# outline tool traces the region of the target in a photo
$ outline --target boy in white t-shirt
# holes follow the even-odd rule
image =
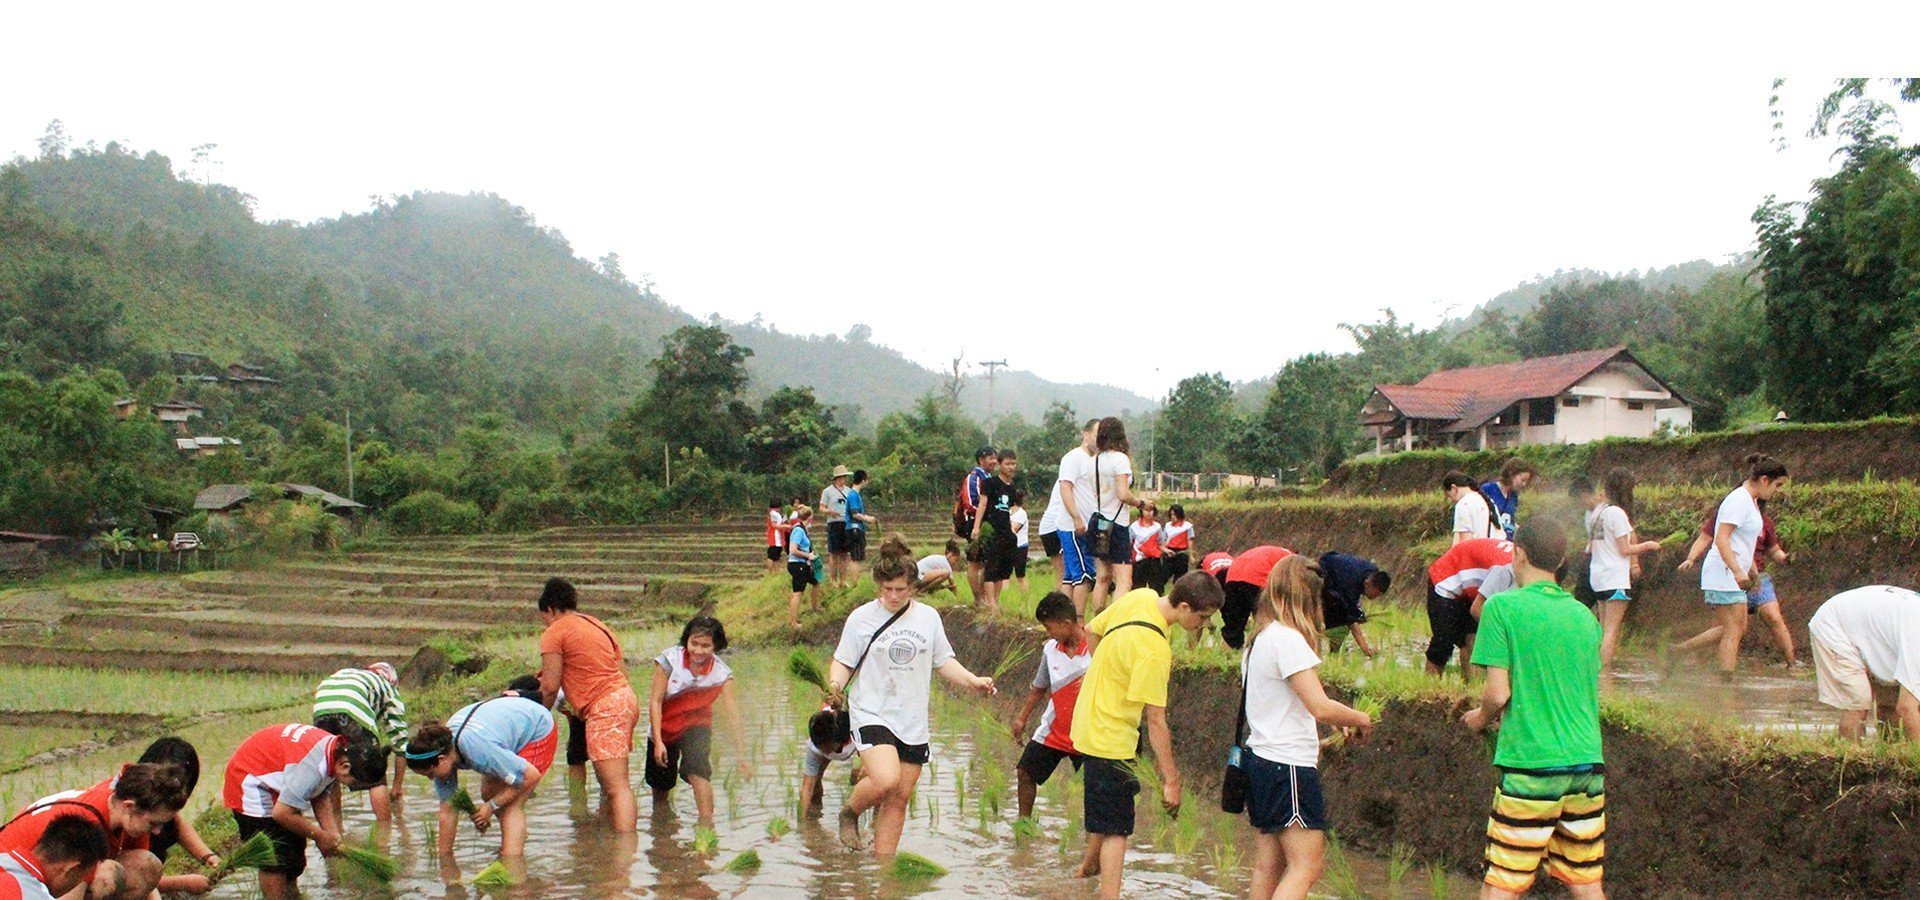
[[[1030,539],[1029,516],[1024,507],[1025,491],[1017,488],[1014,494],[1014,505],[1010,515],[1010,522],[1015,535],[1015,553],[1013,561],[1013,578],[1019,590],[1024,594],[1027,588],[1026,574],[1031,548]]]

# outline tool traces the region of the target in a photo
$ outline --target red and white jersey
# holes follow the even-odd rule
[[[253,817],[269,817],[277,800],[303,812],[311,811],[312,802],[335,783],[333,774],[338,755],[338,737],[322,730],[305,724],[280,724],[261,729],[240,745],[227,765],[223,796],[226,808]]]
[[[1204,555],[1202,562],[1202,568],[1209,573],[1217,575],[1224,571],[1230,570],[1234,558],[1228,553],[1221,550]]]
[[[1129,527],[1131,536],[1133,561],[1137,562],[1149,558],[1158,558],[1162,555],[1161,546],[1161,527],[1158,523],[1144,524],[1137,521]]]
[[[768,512],[768,523],[766,529],[766,542],[767,546],[776,548],[784,546],[784,535],[781,527],[786,520],[779,510],[770,508]]]
[[[675,743],[689,728],[712,725],[712,708],[722,689],[732,677],[730,667],[716,655],[709,655],[707,664],[698,672],[688,667],[685,647],[674,646],[662,651],[654,661],[667,673],[667,682],[662,707],[661,736],[667,743]]]
[[[1051,638],[1043,645],[1040,663],[1032,687],[1049,690],[1049,697],[1032,740],[1054,749],[1074,753],[1070,734],[1075,704],[1081,688],[1083,677],[1091,666],[1092,657],[1090,645],[1084,642],[1072,653],[1055,641]]]
[[[146,849],[150,846],[151,834],[131,834],[111,826],[112,795],[119,778],[115,776],[86,789],[65,791],[41,798],[26,806],[13,821],[0,831],[0,851],[15,851],[30,855],[51,822],[64,815],[74,814],[84,816],[100,824],[108,832],[109,858],[116,857],[124,851]]]
[[[1476,538],[1455,545],[1433,563],[1429,569],[1429,579],[1435,593],[1444,599],[1470,600],[1478,594],[1478,588],[1485,580],[1490,569],[1513,563],[1513,543],[1504,539]]]
[[[9,850],[0,853],[0,900],[52,900],[52,895],[46,882],[44,873],[30,851]]]
[[[1195,536],[1195,530],[1191,521],[1184,521],[1177,524],[1169,522],[1163,526],[1164,542],[1165,550],[1171,553],[1185,552],[1190,549]]]
[[[1294,554],[1290,549],[1273,545],[1261,545],[1249,549],[1234,557],[1227,571],[1226,583],[1249,583],[1264,588],[1273,567],[1281,560]]]

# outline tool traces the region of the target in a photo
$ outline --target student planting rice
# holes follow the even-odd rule
[[[802,594],[811,590],[811,610],[819,610],[819,581],[816,574],[815,561],[818,555],[814,548],[809,529],[813,515],[810,508],[802,507],[795,512],[789,526],[787,567],[791,589],[789,601],[790,627],[797,630],[801,627],[799,617]]]
[[[446,724],[425,724],[412,736],[406,756],[408,768],[432,780],[440,802],[438,817],[438,851],[443,858],[452,853],[457,826],[455,803],[460,769],[475,771],[481,774],[479,801],[467,815],[477,830],[484,832],[496,818],[500,825],[500,852],[502,857],[524,856],[527,832],[525,802],[554,763],[559,734],[551,711],[538,701],[517,695],[495,697],[465,706],[449,717]]]
[[[686,781],[694,792],[700,825],[712,825],[714,806],[710,752],[714,706],[717,702],[727,717],[735,752],[735,762],[743,778],[751,779],[753,773],[745,751],[744,728],[732,688],[732,670],[718,655],[728,646],[724,626],[715,618],[703,615],[691,619],[683,628],[679,644],[664,650],[656,658],[650,693],[651,745],[644,772],[645,783],[651,788],[656,807],[665,804],[677,778]]]
[[[1166,713],[1171,654],[1166,628],[1175,623],[1190,631],[1202,627],[1220,607],[1223,595],[1214,577],[1196,572],[1179,579],[1165,598],[1145,588],[1124,595],[1087,625],[1098,641],[1074,711],[1070,735],[1074,748],[1084,756],[1084,810],[1087,845],[1079,877],[1100,876],[1100,895],[1109,900],[1120,897],[1124,860],[1134,825],[1134,799],[1140,786],[1133,770],[1143,716],[1161,780],[1163,807],[1176,812],[1181,800],[1180,774],[1176,767]]]
[[[949,540],[941,554],[931,554],[915,562],[916,593],[923,595],[941,589],[956,590],[955,573],[961,570],[963,549],[957,541]]]
[[[179,846],[191,857],[208,869],[219,869],[222,860],[200,836],[188,817],[177,815],[156,829],[149,842],[149,849],[163,865],[173,847]],[[200,760],[192,744],[179,737],[164,737],[152,742],[137,762],[174,766],[180,773],[183,788],[189,799],[197,786],[201,771]],[[203,874],[162,875],[158,888],[162,893],[204,894],[212,888],[211,880]]]
[[[1028,696],[1011,729],[1016,736],[1023,733],[1034,711],[1045,706],[1038,726],[1025,746],[1017,767],[1018,817],[1030,818],[1038,786],[1047,783],[1062,761],[1071,760],[1077,770],[1081,764],[1070,737],[1074,709],[1083,678],[1092,660],[1089,635],[1067,594],[1056,591],[1045,596],[1037,605],[1035,616],[1049,637],[1041,648],[1041,659]]]
[[[1426,652],[1426,671],[1433,676],[1443,674],[1456,648],[1461,648],[1463,675],[1467,671],[1478,626],[1476,601],[1481,595],[1479,589],[1491,570],[1513,562],[1512,544],[1504,539],[1478,538],[1456,543],[1428,568],[1427,610],[1432,637]]]
[[[342,784],[351,789],[368,789],[382,782],[387,766],[387,752],[367,736],[340,737],[308,725],[288,723],[268,726],[254,733],[236,750],[226,769],[223,800],[236,822],[241,840],[265,833],[274,844],[277,862],[259,869],[259,890],[269,900],[298,897],[297,881],[305,869],[307,842],[316,843],[323,855],[335,855],[341,848],[344,827],[327,795],[338,791]]]
[[[1323,587],[1318,566],[1298,555],[1279,561],[1271,571],[1242,666],[1248,736],[1241,764],[1247,776],[1247,815],[1256,832],[1250,897],[1303,900],[1325,867],[1327,821],[1318,770],[1320,724],[1355,730],[1364,738],[1373,725],[1369,715],[1328,698],[1317,673]]]
[[[1319,568],[1322,581],[1322,615],[1330,650],[1338,652],[1343,645],[1345,638],[1350,635],[1364,655],[1370,658],[1377,653],[1361,627],[1368,619],[1361,601],[1379,598],[1391,588],[1391,576],[1371,561],[1352,554],[1329,552],[1319,558]]]
[[[1855,740],[1863,737],[1866,718],[1873,713],[1884,735],[1891,736],[1897,723],[1908,740],[1920,740],[1920,594],[1899,587],[1876,585],[1841,592],[1823,603],[1809,622],[1819,701],[1840,711],[1839,728],[1841,736]]]
[[[0,896],[12,900],[48,900],[80,891],[94,871],[107,859],[110,851],[108,836],[94,815],[78,811],[52,813],[31,846],[0,850]]]
[[[886,557],[874,568],[873,578],[881,596],[850,613],[833,657],[829,687],[836,700],[844,693],[854,740],[867,775],[857,786],[839,816],[842,841],[857,849],[866,845],[859,832],[860,815],[874,809],[872,848],[877,856],[890,856],[896,851],[905,822],[909,798],[929,757],[928,703],[931,674],[936,671],[954,684],[988,694],[993,692],[993,679],[972,674],[954,655],[938,611],[913,599],[914,568],[902,558]]]
[[[823,783],[826,770],[832,762],[850,760],[857,752],[852,737],[848,712],[829,707],[815,712],[809,719],[807,740],[803,744],[804,757],[800,793],[801,813],[816,815],[823,809],[824,797]],[[851,778],[856,783],[865,774],[864,770],[856,767]]]
[[[1224,590],[1221,611],[1221,637],[1229,646],[1237,649],[1243,646],[1247,622],[1258,606],[1273,567],[1281,560],[1292,555],[1291,549],[1273,545],[1259,545],[1230,558],[1218,576]]]
[[[1659,551],[1659,541],[1634,541],[1634,527],[1630,518],[1634,512],[1634,475],[1624,468],[1614,468],[1607,473],[1602,490],[1596,490],[1591,480],[1583,476],[1575,478],[1570,487],[1571,495],[1588,507],[1584,521],[1591,561],[1586,576],[1596,602],[1595,611],[1602,625],[1601,663],[1603,670],[1611,668],[1634,580],[1640,571],[1639,555]]]
[[[344,736],[358,729],[394,754],[391,790],[384,784],[374,787],[368,794],[377,821],[390,821],[390,802],[402,796],[405,770],[404,758],[407,730],[406,707],[398,691],[398,674],[391,664],[383,661],[361,668],[340,669],[321,682],[314,694],[313,725],[331,733]]]
[[[572,707],[586,725],[587,753],[601,788],[602,814],[610,816],[615,831],[628,832],[637,828],[637,814],[630,782],[628,759],[632,751],[641,707],[624,670],[622,646],[601,621],[579,612],[577,594],[570,582],[554,577],[547,582],[537,605],[547,628],[538,642],[542,660],[539,684],[544,703],[553,704],[563,689]]]
[[[88,866],[80,880],[88,884],[85,896],[94,900],[140,900],[155,892],[162,876],[161,861],[150,850],[150,838],[160,826],[174,819],[189,797],[180,770],[170,765],[142,763],[125,766],[118,775],[86,789],[54,794],[29,804],[0,830],[0,853],[29,856],[53,822],[73,813],[85,816],[105,829],[108,850],[96,866]]]

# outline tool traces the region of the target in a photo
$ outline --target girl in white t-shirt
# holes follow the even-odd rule
[[[1765,525],[1758,501],[1774,499],[1785,487],[1789,477],[1785,464],[1758,452],[1747,457],[1747,475],[1743,484],[1729,493],[1718,508],[1713,544],[1701,567],[1701,584],[1704,600],[1714,612],[1716,623],[1722,627],[1718,652],[1719,667],[1724,675],[1731,675],[1737,668],[1739,647],[1747,625],[1747,591],[1758,581],[1754,560],[1756,546]]]
[[[993,678],[973,674],[955,658],[938,611],[914,599],[915,565],[907,556],[887,555],[873,569],[872,576],[881,596],[850,613],[831,661],[829,699],[846,701],[854,744],[866,773],[839,814],[840,837],[851,849],[867,846],[858,829],[861,814],[874,809],[872,851],[883,859],[897,851],[911,796],[921,771],[930,758],[929,700],[931,675],[936,672],[954,684],[988,695],[994,694]]]
[[[1322,629],[1322,580],[1316,563],[1296,554],[1279,561],[1271,571],[1243,662],[1248,734],[1240,764],[1248,776],[1246,811],[1256,832],[1250,897],[1305,897],[1324,869],[1327,821],[1318,772],[1319,724],[1356,730],[1362,739],[1373,726],[1369,715],[1328,698],[1316,670],[1321,661],[1316,652]]]
[[[1452,510],[1451,544],[1481,538],[1505,539],[1506,535],[1494,511],[1491,501],[1479,490],[1473,479],[1461,472],[1453,471],[1443,477],[1443,490]]]
[[[1615,467],[1605,475],[1604,490],[1596,490],[1591,480],[1584,476],[1575,477],[1569,492],[1588,507],[1584,520],[1591,563],[1588,572],[1589,586],[1596,599],[1595,610],[1603,629],[1600,655],[1603,669],[1611,668],[1626,608],[1631,599],[1632,582],[1639,574],[1639,555],[1659,550],[1659,541],[1634,542],[1634,529],[1630,517],[1634,506],[1633,493],[1636,481],[1632,471]]]

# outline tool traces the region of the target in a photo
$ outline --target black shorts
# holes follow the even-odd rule
[[[790,561],[787,568],[790,576],[791,590],[796,593],[804,591],[816,583],[811,563],[806,561]]]
[[[1429,585],[1427,600],[1427,610],[1432,637],[1425,655],[1427,660],[1437,667],[1444,668],[1452,658],[1455,648],[1463,648],[1468,637],[1476,633],[1478,622],[1472,615],[1470,604],[1442,597]],[[1470,660],[1463,660],[1463,666]]]
[[[1046,558],[1050,560],[1059,556],[1063,550],[1059,531],[1042,533],[1040,537]]]
[[[1027,570],[1030,559],[1030,547],[1016,547],[1013,558],[1013,576],[1024,580],[1027,574]]]
[[[829,554],[842,554],[847,552],[847,528],[845,522],[829,522],[827,526],[828,550]]]
[[[1116,760],[1084,756],[1083,779],[1084,830],[1089,834],[1128,836],[1133,833],[1135,825],[1135,799],[1140,790],[1140,783],[1131,770],[1132,760]]]
[[[1080,769],[1082,765],[1082,756],[1050,747],[1040,742],[1029,740],[1017,764],[1017,768],[1027,774],[1036,785],[1044,785],[1050,778],[1062,760],[1071,760],[1075,769]]]
[[[1115,522],[1110,525],[1114,536],[1109,540],[1108,553],[1095,556],[1101,561],[1119,565],[1131,565],[1133,552],[1131,536],[1128,526]],[[1090,537],[1094,534],[1089,530]]]
[[[1246,625],[1259,604],[1261,589],[1259,585],[1241,581],[1225,582],[1223,591],[1224,597],[1221,613],[1221,636],[1228,646],[1237,649],[1243,647]]]
[[[649,741],[645,758],[644,782],[652,789],[658,791],[670,790],[677,779],[690,782],[692,778],[711,780],[710,746],[712,731],[711,726],[694,726],[689,728],[675,741],[667,744],[667,761],[665,767],[657,764]]]
[[[566,752],[566,763],[570,766],[586,766],[589,761],[586,724],[580,717],[569,714],[567,718],[568,722],[568,740]]]
[[[778,561],[784,553],[783,547],[770,545],[766,549],[766,558],[770,561]]]
[[[243,842],[256,834],[267,834],[274,847],[276,860],[272,865],[258,867],[260,871],[281,874],[294,881],[304,872],[307,863],[306,854],[308,839],[287,829],[271,818],[249,816],[237,811],[231,811],[237,826],[239,838]]]
[[[1144,557],[1134,563],[1135,573],[1134,583],[1136,587],[1144,585],[1151,588],[1157,593],[1164,593],[1167,582],[1167,578],[1163,560],[1158,557]]]
[[[1249,752],[1241,755],[1248,778],[1246,809],[1251,826],[1264,833],[1275,834],[1290,826],[1319,831],[1328,830],[1320,778],[1315,767],[1293,766],[1267,760]]]
[[[851,561],[864,561],[866,557],[867,543],[867,533],[865,528],[854,528],[848,530],[846,537],[846,551]]]
[[[885,745],[894,746],[901,763],[924,766],[930,760],[930,744],[905,744],[889,729],[883,726],[871,725],[862,727],[858,731],[856,746],[864,748]]]
[[[999,582],[1008,580],[1012,575],[1016,550],[1011,535],[998,536],[980,541],[986,545],[982,558],[983,570],[983,580],[987,582]]]
[[[1190,554],[1185,551],[1168,552],[1163,558],[1163,565],[1169,582],[1174,581],[1188,572],[1190,568]]]

